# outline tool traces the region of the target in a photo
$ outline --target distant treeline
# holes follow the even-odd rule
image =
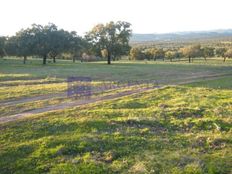
[[[163,48],[151,47],[147,48],[141,47],[135,47],[130,50],[129,57],[130,60],[155,60],[160,59],[164,60],[167,59],[171,61],[171,62],[174,60],[178,60],[182,58],[188,58],[189,63],[193,61],[194,58],[198,58],[201,57],[207,60],[207,58],[214,57],[222,57],[224,62],[226,61],[226,58],[232,58],[232,48],[230,47],[218,47],[202,46],[199,44],[195,44],[197,45],[191,45],[183,47],[177,48]]]
[[[126,55],[131,60],[155,60],[160,59],[164,60],[167,59],[171,61],[178,60],[182,58],[188,58],[188,62],[192,62],[194,58],[201,57],[206,60],[210,57],[222,57],[224,62],[228,58],[232,58],[232,45],[230,40],[223,40],[219,41],[215,40],[207,40],[201,44],[195,44],[178,42],[178,43],[159,42],[155,44],[138,44],[130,46],[129,42],[132,32],[130,23],[121,21],[116,22],[111,22],[104,24],[99,24],[94,27],[82,37],[77,35],[75,31],[70,32],[63,29],[59,29],[55,24],[51,23],[45,26],[34,24],[30,27],[26,29],[22,29],[13,36],[9,37],[0,37],[0,57],[11,56],[22,57],[24,65],[26,63],[27,57],[37,57],[42,58],[43,65],[47,63],[47,59],[51,59],[55,63],[57,58],[61,58],[70,59],[74,62],[78,59],[82,61],[87,61],[106,60],[109,65],[112,60],[117,60]]]
[[[31,56],[42,57],[43,64],[47,64],[47,58],[53,59],[54,64],[57,57],[62,57],[65,55],[69,55],[74,62],[78,57],[82,60],[91,60],[95,57],[104,57],[110,65],[112,59],[114,59],[123,55],[128,55],[130,48],[129,44],[129,40],[132,31],[128,22],[119,21],[117,22],[111,22],[104,24],[98,24],[83,37],[78,36],[75,31],[70,32],[63,29],[59,29],[55,24],[51,23],[45,26],[34,24],[30,27],[26,29],[22,29],[13,36],[9,37],[0,37],[0,57],[8,56],[12,56],[23,57],[24,64],[26,63],[27,57]]]

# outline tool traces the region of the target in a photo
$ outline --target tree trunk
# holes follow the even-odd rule
[[[46,53],[43,57],[43,65],[46,65],[47,56]]]
[[[189,55],[189,63],[191,63],[191,57]]]
[[[225,56],[223,62],[227,61],[226,60],[226,57]]]
[[[111,54],[108,50],[107,63],[110,64],[111,64]]]
[[[53,63],[56,63],[56,57],[54,55],[53,59]]]
[[[23,64],[26,64],[27,56],[23,56]]]
[[[75,63],[75,59],[76,60],[74,56],[73,58],[73,63]]]

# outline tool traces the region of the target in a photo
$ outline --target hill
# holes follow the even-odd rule
[[[220,30],[202,31],[195,31],[183,32],[179,32],[160,34],[142,34],[134,33],[132,36],[130,41],[133,42],[142,42],[161,41],[180,41],[180,40],[184,41],[189,40],[204,39],[223,38],[232,36],[232,29],[222,29]]]

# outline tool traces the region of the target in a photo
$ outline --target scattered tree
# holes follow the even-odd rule
[[[203,48],[202,49],[202,54],[205,60],[207,59],[205,58],[212,57],[214,56],[214,48],[210,47],[205,47]]]
[[[0,57],[6,56],[5,55],[5,46],[6,38],[4,37],[0,37]]]
[[[156,53],[156,49],[154,48],[148,48],[150,49],[145,49],[144,52],[145,58],[148,60],[154,59],[155,53]]]
[[[131,48],[129,55],[129,59],[132,60],[137,60],[139,56],[139,52],[140,52],[138,48]]]
[[[232,48],[229,49],[225,52],[223,58],[224,56],[224,61],[223,59],[224,63],[226,60],[226,58],[232,58]]]
[[[168,51],[165,53],[165,57],[171,61],[171,63],[173,59],[177,57],[177,52],[173,51]]]
[[[27,30],[22,30],[15,34],[17,35],[15,37],[16,41],[16,55],[20,57],[23,57],[23,62],[25,65],[28,56],[32,55],[33,53],[34,41],[33,37],[34,37],[32,34],[30,29],[25,29]]]
[[[216,56],[219,57],[223,57],[223,58],[224,63],[226,59],[225,54],[227,51],[227,49],[225,48],[216,48],[215,51]]]
[[[201,46],[199,45],[193,45],[195,46],[190,46],[182,48],[181,50],[182,54],[186,57],[188,57],[189,61],[189,63],[191,63],[191,59],[193,63],[193,58],[201,56]]]
[[[77,57],[81,57],[82,53],[86,51],[87,48],[88,50],[88,46],[87,42],[80,37],[78,36],[76,32],[72,31],[72,32],[68,34],[67,46],[65,46],[65,50],[69,52],[70,54],[71,52],[73,62],[75,62],[75,61]]]
[[[106,24],[105,25],[101,24],[96,25],[91,31],[87,33],[86,37],[87,39],[95,48],[97,55],[101,55],[101,50],[106,49],[108,53],[107,62],[109,64],[111,64],[111,61],[112,57],[115,57],[123,55],[128,53],[130,49],[129,44],[129,39],[131,35],[132,30],[130,28],[131,24],[124,22],[119,21],[115,23],[111,22]]]
[[[163,49],[157,49],[155,52],[154,56],[154,60],[161,59],[163,59],[164,62],[165,54],[165,53]]]

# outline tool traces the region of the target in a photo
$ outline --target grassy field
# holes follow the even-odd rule
[[[205,87],[209,88],[222,89],[232,89],[232,76],[227,76],[229,77],[224,77],[218,78],[214,80],[206,80],[198,82],[193,83],[188,85],[188,86],[195,87]]]
[[[211,62],[197,61],[191,64],[184,63],[152,62],[116,62],[109,66],[102,62],[94,63],[79,63],[73,64],[67,61],[60,61],[56,64],[49,64],[43,67],[38,60],[29,60],[29,64],[23,65],[21,60],[8,59],[0,61],[0,99],[3,105],[7,100],[22,100],[28,98],[55,93],[65,92],[67,88],[65,84],[67,76],[91,76],[95,84],[103,81],[156,80],[165,87],[158,89],[151,89],[144,92],[128,96],[61,110],[36,114],[27,118],[7,123],[0,123],[0,173],[6,174],[13,173],[122,173],[139,173],[208,174],[230,174],[232,170],[232,75],[232,63],[224,64],[217,60]],[[15,105],[0,106],[0,117],[7,117],[8,115],[63,102],[68,102],[69,98],[56,98],[52,97],[45,100],[39,100],[19,103]],[[182,85],[174,85],[179,83],[189,83]]]
[[[201,75],[214,74],[232,73],[231,67],[232,63],[231,60],[226,63],[222,63],[222,62],[218,60],[206,63],[204,60],[199,61],[189,64],[185,62],[176,62],[174,63],[158,61],[159,62],[151,61],[147,62],[143,61],[130,62],[126,61],[113,62],[110,66],[105,63],[107,62],[87,63],[81,63],[79,62],[74,64],[69,61],[58,61],[58,63],[54,64],[51,63],[45,66],[41,65],[41,60],[30,60],[27,65],[23,65],[21,60],[17,59],[8,59],[4,60],[0,59],[0,80],[13,80],[25,80],[38,79],[55,81],[66,80],[67,77],[72,76],[86,76],[90,77],[94,80],[107,81],[116,81],[139,80],[156,80],[162,83],[168,83],[176,81],[179,81],[184,78],[187,79],[195,76],[198,77]]]

